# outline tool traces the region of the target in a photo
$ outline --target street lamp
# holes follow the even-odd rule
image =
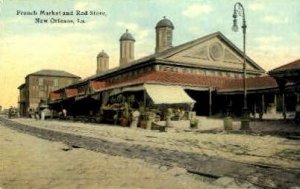
[[[238,30],[237,21],[237,17],[240,16],[242,17],[243,21],[241,28],[242,28],[243,32],[243,108],[241,124],[241,130],[248,130],[250,129],[249,122],[249,115],[247,105],[247,95],[246,76],[246,30],[247,26],[246,24],[245,13],[243,5],[239,2],[236,2],[234,6],[233,19],[233,23],[232,30],[235,32],[239,31]]]

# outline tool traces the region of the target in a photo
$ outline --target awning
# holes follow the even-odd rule
[[[61,100],[56,100],[52,101],[52,99],[49,103],[48,101],[48,104],[52,104],[61,103],[63,101]]]
[[[188,86],[184,86],[182,87],[186,90],[187,88],[187,90],[200,91],[208,91],[209,89],[209,87],[200,87]]]
[[[144,84],[145,90],[146,88],[147,93],[154,103],[155,104],[194,104],[195,102],[195,100],[194,100],[189,96],[187,94],[181,86],[160,85],[151,84]]]
[[[110,92],[110,96],[112,96],[122,93],[121,89],[117,88],[115,89],[114,89]]]
[[[126,87],[122,88],[122,92],[133,92],[146,90],[145,89],[143,85],[136,85],[138,86],[134,86]]]
[[[78,101],[88,97],[88,95],[80,95],[75,97],[75,101]]]
[[[96,94],[91,95],[91,99],[92,98],[95,100],[100,100],[100,93],[96,93]]]
[[[143,85],[139,85],[135,86],[130,86],[126,87],[118,88],[113,89],[110,93],[110,96],[112,96],[120,94],[126,92],[134,92],[141,91],[145,90]]]

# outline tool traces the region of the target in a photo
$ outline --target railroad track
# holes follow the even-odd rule
[[[111,142],[100,138],[95,138],[45,129],[19,123],[0,117],[0,125],[47,140],[62,142],[71,146],[80,147],[90,150],[116,156],[121,156],[131,158],[139,158],[151,163],[159,164],[163,166],[171,167],[175,165],[186,169],[190,173],[196,174],[214,179],[227,176],[228,177],[232,177],[242,181],[244,180],[249,182],[256,186],[263,188],[283,188],[300,187],[300,170],[291,170],[254,164],[249,164],[222,159],[221,158],[209,157],[201,154],[185,152],[160,148],[145,146],[137,144]]]

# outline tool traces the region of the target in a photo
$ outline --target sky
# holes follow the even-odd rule
[[[154,53],[155,45],[155,24],[165,16],[173,22],[175,28],[173,32],[173,46],[178,45],[217,31],[221,32],[238,47],[242,47],[242,34],[241,29],[237,32],[231,31],[233,8],[237,0],[187,0],[183,1],[173,0],[54,0],[44,1],[40,0],[0,0],[0,85],[1,89],[0,104],[4,109],[11,105],[17,106],[19,93],[17,87],[23,83],[26,75],[42,69],[53,69],[64,70],[84,78],[96,73],[96,55],[103,50],[110,56],[110,69],[119,65],[119,38],[127,28],[136,40],[135,45],[135,59]],[[267,71],[300,58],[300,0],[241,0],[245,10],[247,28],[246,43],[246,53],[258,64]],[[82,12],[87,11],[105,12],[105,15],[97,15],[49,16],[39,15],[40,11],[51,11],[72,12],[78,10]],[[35,23],[35,18],[47,19],[56,18],[54,19],[75,20],[74,24],[50,23]],[[38,15],[17,15],[17,11],[24,12],[36,11]],[[238,16],[238,23],[240,28],[243,20]],[[84,23],[77,23],[77,19],[86,21]]]

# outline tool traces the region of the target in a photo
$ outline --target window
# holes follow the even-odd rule
[[[171,30],[167,30],[167,42],[168,44],[166,45],[171,45],[172,38],[172,34]]]
[[[164,67],[165,66],[159,66],[159,70],[162,71],[163,71]]]
[[[216,72],[214,71],[207,71],[207,75],[211,76],[215,76],[216,74]]]
[[[214,71],[207,71],[207,75],[211,75],[212,76],[216,75],[216,72]]]
[[[234,74],[235,79],[236,78],[239,78],[239,74]]]
[[[45,97],[45,92],[43,91],[39,91],[38,93],[38,97],[41,98]]]
[[[54,87],[51,86],[47,86],[46,91],[49,91],[47,92],[52,91],[54,90]]]
[[[44,81],[43,78],[39,78],[38,83],[39,81],[39,86],[43,86],[44,85]]]
[[[72,84],[72,80],[68,80],[68,85],[71,85]]]
[[[166,66],[167,67],[164,67],[163,71],[170,71],[170,67]]]
[[[133,59],[133,50],[132,43],[129,43],[130,54],[129,52],[130,59]]]
[[[198,74],[200,75],[204,75],[204,71],[202,70],[198,70]]]
[[[58,87],[58,79],[54,79],[54,86],[57,87]]]

